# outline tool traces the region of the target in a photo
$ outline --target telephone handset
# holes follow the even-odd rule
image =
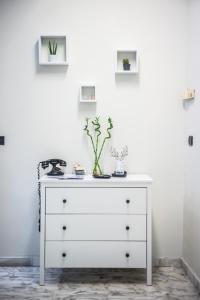
[[[58,166],[57,168],[57,164],[59,164],[59,166],[65,167],[67,165],[65,161],[60,159],[48,159],[50,160],[42,161],[41,164],[42,168],[45,169],[50,166],[48,165],[51,164],[52,166],[52,170],[46,174],[49,176],[60,176],[64,175],[64,173]]]

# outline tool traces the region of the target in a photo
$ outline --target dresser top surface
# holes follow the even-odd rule
[[[153,180],[152,179],[149,175],[145,174],[130,174],[126,176],[128,177],[123,178],[117,177],[119,178],[113,177],[112,177],[108,179],[101,179],[95,178],[91,175],[85,175],[83,179],[71,179],[71,174],[65,174],[64,176],[60,177],[50,177],[46,175],[45,175],[40,178],[40,182],[42,183],[51,184],[61,184],[61,183],[66,185],[71,184],[82,185],[89,184],[93,185],[94,184],[98,185],[99,184],[121,184],[147,184],[145,185],[151,184]]]

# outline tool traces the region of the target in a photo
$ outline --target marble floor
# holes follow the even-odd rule
[[[143,270],[125,270],[79,269],[53,269],[46,271],[46,286],[39,286],[39,268],[33,267],[0,267],[0,300],[17,299],[21,300],[25,299],[34,300],[53,299],[60,300],[116,300],[128,300],[132,299],[139,300],[195,300],[200,299],[198,292],[185,274],[182,268],[172,267],[165,267],[155,268],[153,274],[153,286],[146,286],[145,281],[145,274]]]

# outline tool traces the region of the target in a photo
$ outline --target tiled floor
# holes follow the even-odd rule
[[[45,299],[72,300],[78,299],[79,300],[127,300],[133,299],[138,300],[186,300],[195,300],[200,299],[198,293],[181,268],[169,267],[155,268],[153,276],[153,286],[146,286],[145,281],[145,273],[141,270],[104,270],[100,269],[96,270],[74,269],[69,270],[53,269],[46,271],[46,286],[39,286],[39,269],[34,267],[19,267],[15,268],[9,267],[2,267],[0,270],[0,299],[18,299],[41,300]]]

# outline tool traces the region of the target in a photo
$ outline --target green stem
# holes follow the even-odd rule
[[[107,129],[107,134],[108,134],[104,139],[100,149],[99,153],[98,155],[99,143],[99,137],[101,134],[100,128],[99,117],[96,117],[94,121],[92,121],[93,126],[95,127],[96,139],[96,144],[92,135],[91,133],[90,135],[89,126],[89,120],[87,117],[86,121],[86,125],[84,129],[89,137],[90,137],[94,154],[95,158],[93,172],[93,174],[102,174],[102,171],[99,162],[106,140],[111,138],[111,134],[110,131],[113,127],[111,118],[109,116],[108,121],[109,125]]]
[[[95,165],[94,170],[97,171],[97,167],[100,173],[101,174],[102,174],[102,170],[101,170],[98,158],[98,154],[99,140],[99,136],[101,135],[100,126],[101,128],[99,121],[99,117],[96,117],[94,121],[92,121],[92,123],[95,129],[96,137],[95,153]]]
[[[92,135],[90,133],[88,128],[89,120],[87,117],[86,121],[86,125],[84,129],[89,137],[90,137],[93,149],[94,153],[96,153],[95,148],[95,147]]]
[[[108,136],[105,137],[102,144],[98,157],[98,161],[100,159],[102,151],[104,147],[106,140],[111,138],[111,135],[110,130],[113,128],[112,121],[109,117],[108,121],[109,123],[109,127],[107,129]]]

